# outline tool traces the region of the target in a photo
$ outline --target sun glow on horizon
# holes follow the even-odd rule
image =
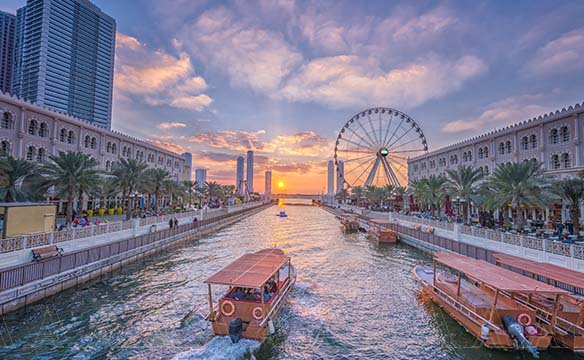
[[[279,189],[280,188],[283,188],[285,184],[284,183],[283,181],[279,181],[277,185]]]

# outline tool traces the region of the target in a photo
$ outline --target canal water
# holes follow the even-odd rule
[[[0,325],[0,359],[127,359],[446,359],[531,359],[527,354],[484,349],[440,308],[418,297],[411,270],[419,261],[429,261],[429,256],[404,244],[378,246],[361,234],[343,234],[334,216],[316,207],[286,205],[280,209],[273,207],[203,238],[175,247],[142,262],[131,265],[113,274],[64,292],[16,312],[3,316]],[[215,337],[204,318],[207,312],[206,278],[243,253],[275,246],[281,248],[292,257],[298,273],[297,285],[277,322],[277,334],[263,343],[245,340],[233,346],[227,338]],[[542,353],[542,359],[583,359],[563,349],[556,348]],[[279,210],[285,210],[289,215],[286,219],[275,216]]]

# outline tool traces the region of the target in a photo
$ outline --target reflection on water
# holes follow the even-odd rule
[[[428,256],[406,245],[377,246],[362,234],[345,235],[340,231],[338,222],[332,215],[316,207],[285,205],[281,208],[273,207],[207,237],[168,250],[144,262],[132,265],[112,275],[67,291],[23,310],[4,316],[0,329],[0,358],[28,359],[32,357],[57,359],[68,358],[127,358],[224,359],[228,358],[259,359],[496,359],[529,359],[525,354],[484,349],[439,307],[418,297],[411,270],[418,262],[429,260]],[[227,338],[215,338],[204,318],[208,309],[204,279],[241,254],[276,245],[293,257],[298,275],[296,287],[276,324],[278,331],[275,336],[262,344],[254,341],[245,341],[235,346],[230,345]],[[570,351],[556,349],[542,353],[542,359],[577,359]],[[287,219],[275,216],[281,210],[287,211]]]

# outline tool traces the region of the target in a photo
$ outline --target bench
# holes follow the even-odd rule
[[[54,246],[50,246],[32,250],[33,257],[33,261],[39,261],[46,258],[57,256],[62,256],[63,254],[63,249],[53,245]]]

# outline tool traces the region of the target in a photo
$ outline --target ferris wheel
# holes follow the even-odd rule
[[[363,111],[355,115],[343,126],[338,135],[334,150],[334,157],[338,175],[347,187],[374,185],[380,187],[388,184],[399,186],[407,184],[407,162],[409,158],[423,154],[428,151],[427,141],[421,128],[413,119],[403,112],[390,108],[378,107]]]

